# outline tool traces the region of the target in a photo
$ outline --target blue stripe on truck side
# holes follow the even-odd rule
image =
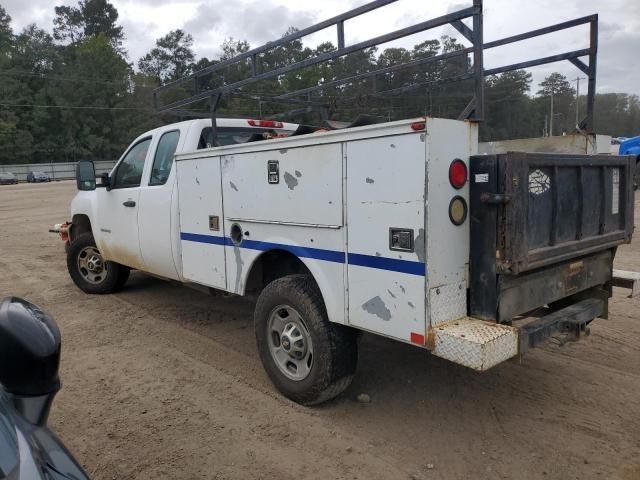
[[[348,256],[348,263],[352,265],[397,272],[420,276],[426,276],[426,264],[421,262],[388,258],[378,256],[350,253],[346,254],[341,251],[330,250],[251,240],[243,239],[240,248],[262,251],[277,249],[284,250],[302,258],[308,258],[338,263],[344,263]],[[181,232],[181,240],[215,245],[234,246],[232,240],[227,237]]]

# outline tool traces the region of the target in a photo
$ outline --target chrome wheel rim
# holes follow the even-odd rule
[[[290,379],[296,381],[304,380],[309,375],[313,365],[313,346],[309,332],[300,314],[293,307],[286,305],[280,305],[273,309],[269,317],[267,328],[269,348],[272,357],[280,372]]]
[[[78,255],[77,260],[78,269],[84,280],[92,284],[99,284],[106,278],[107,272],[107,265],[97,248],[93,246],[82,248]]]

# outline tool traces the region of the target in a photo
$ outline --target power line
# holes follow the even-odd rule
[[[0,106],[6,107],[33,108],[46,108],[69,109],[98,110],[134,110],[154,112],[151,108],[132,107],[112,107],[90,106],[73,106],[51,105],[27,104],[22,104],[0,103]]]
[[[107,85],[126,86],[134,83],[136,87],[147,88],[154,88],[158,85],[149,85],[145,83],[141,84],[135,83],[132,78],[130,79],[125,79],[117,81],[102,81],[84,77],[67,76],[48,73],[37,73],[24,71],[6,70],[4,71],[0,71],[0,76],[36,77],[40,79],[65,82],[79,82],[93,84]]]

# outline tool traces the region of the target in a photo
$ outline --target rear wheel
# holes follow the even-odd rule
[[[70,276],[76,285],[87,294],[106,294],[115,292],[121,289],[127,281],[130,272],[129,268],[114,262],[105,261],[97,248],[92,234],[88,232],[79,235],[70,243],[67,252],[67,265]]]
[[[292,275],[275,280],[265,288],[258,299],[255,311],[255,331],[258,349],[263,365],[273,383],[282,394],[296,402],[305,405],[319,404],[338,395],[350,385],[357,365],[357,345],[355,332],[347,327],[329,322],[319,289],[310,275]]]

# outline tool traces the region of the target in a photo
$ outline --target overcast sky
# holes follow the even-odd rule
[[[228,37],[248,40],[253,47],[277,38],[290,26],[302,28],[368,2],[364,0],[323,0],[319,2],[304,2],[295,0],[111,0],[119,12],[126,37],[125,45],[130,60],[134,62],[154,46],[155,39],[174,29],[181,28],[193,35],[195,55],[213,58],[219,55],[221,42]],[[606,2],[595,0],[484,0],[485,42],[594,13],[600,14],[597,92],[623,92],[640,94],[638,63],[640,48],[640,0],[610,0]],[[346,44],[363,40],[471,5],[473,0],[402,0],[359,18],[345,23]],[[587,25],[548,36],[490,50],[485,53],[485,69],[493,67],[588,47]],[[34,22],[51,32],[54,5],[73,5],[77,1],[25,0],[0,0],[1,4],[13,18],[14,31]],[[537,91],[537,83],[552,71],[559,71],[571,79],[584,75],[568,61],[530,69],[534,79],[533,92]],[[452,27],[445,27],[382,46],[411,46],[424,40],[446,34],[462,39]],[[330,40],[336,43],[335,29],[316,34],[305,42],[312,47],[321,41]],[[585,92],[586,84],[583,80],[580,91]]]

